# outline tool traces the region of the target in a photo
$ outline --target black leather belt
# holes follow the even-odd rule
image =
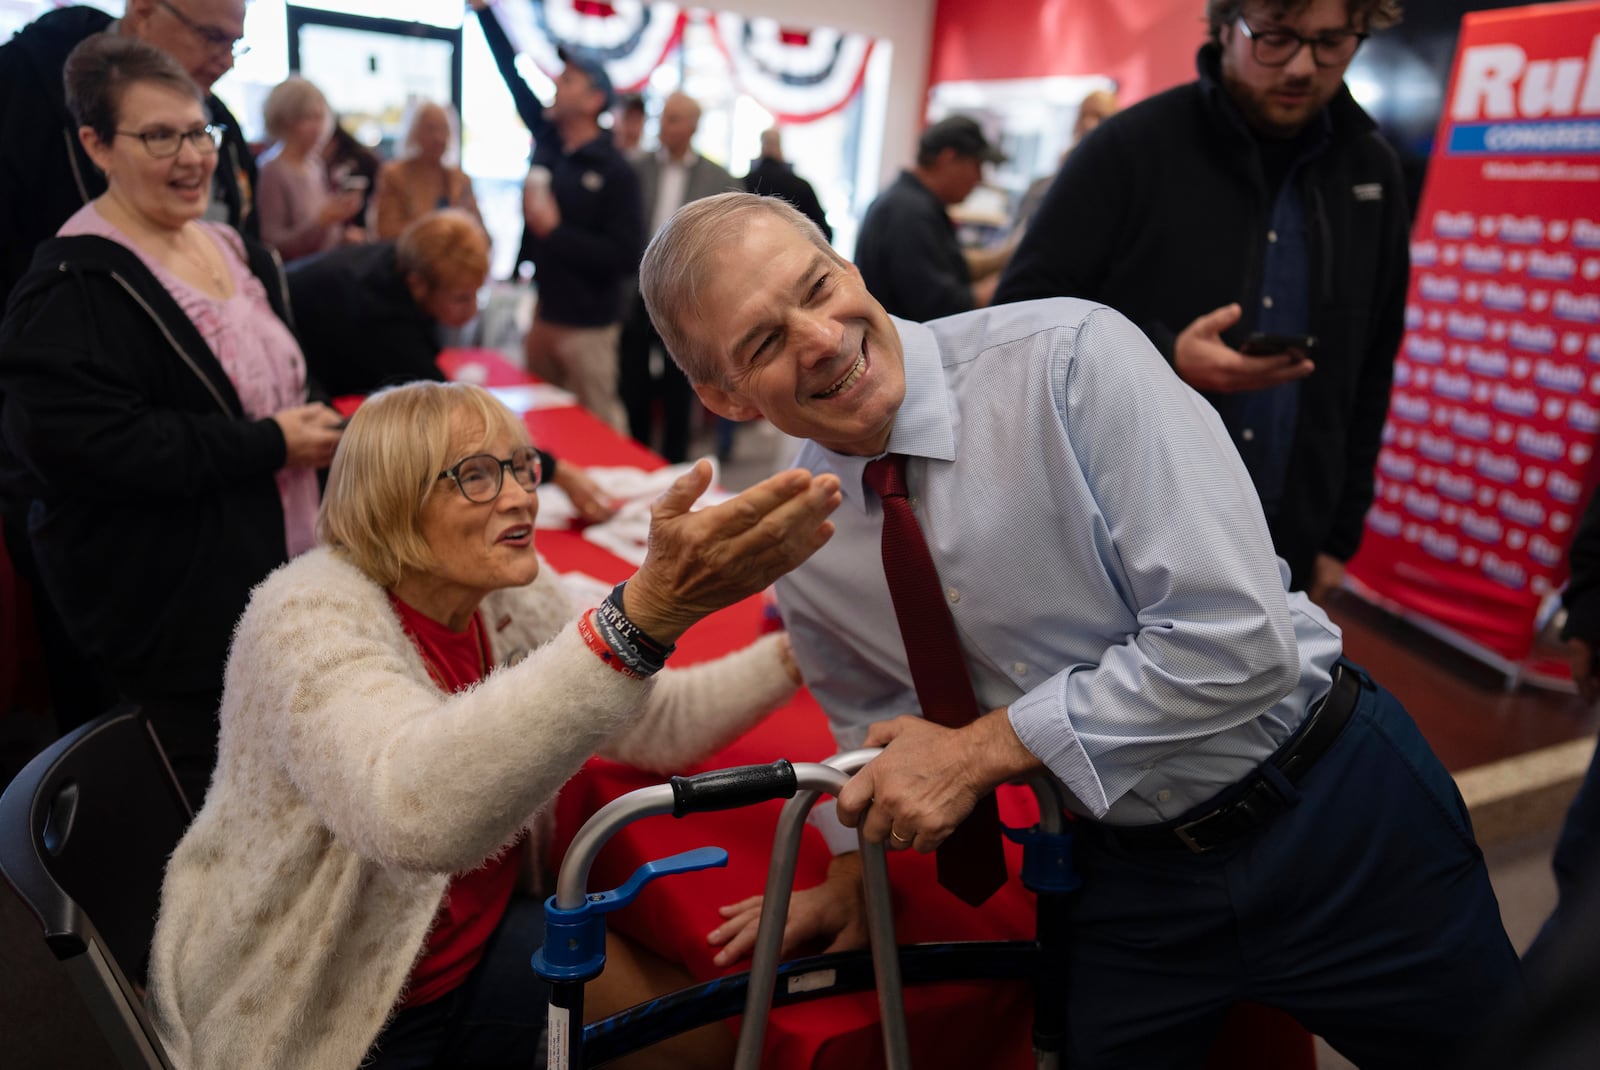
[[[1090,825],[1102,838],[1128,849],[1163,849],[1186,848],[1195,853],[1205,853],[1255,831],[1287,806],[1287,800],[1259,768],[1240,783],[1224,791],[1215,805],[1195,816],[1184,816],[1159,825],[1135,826]],[[1291,784],[1297,783],[1337,738],[1358,702],[1363,685],[1358,673],[1341,661],[1334,666],[1330,690],[1298,730],[1266,760]]]

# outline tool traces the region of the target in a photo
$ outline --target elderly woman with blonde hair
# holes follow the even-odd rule
[[[689,511],[711,478],[704,461],[678,480],[653,509],[649,554],[640,569],[597,608],[577,608],[533,546],[540,464],[522,422],[478,386],[420,382],[376,394],[353,416],[333,463],[318,527],[324,545],[276,572],[256,590],[235,635],[224,694],[219,765],[209,798],[169,861],[152,953],[149,996],[158,1030],[178,1067],[532,1066],[540,1049],[543,992],[527,963],[543,938],[542,907],[517,893],[519,875],[542,862],[541,815],[563,782],[596,752],[664,773],[717,750],[787,699],[799,681],[784,636],[764,637],[746,649],[694,668],[661,671],[682,632],[704,615],[758,591],[818,549],[833,532],[827,517],[840,500],[837,477],[789,470],[720,505]]]
[[[403,157],[387,164],[379,172],[375,214],[375,232],[379,239],[395,239],[410,224],[430,212],[452,207],[467,212],[483,226],[470,179],[455,162],[458,125],[453,110],[434,102],[422,101],[416,105],[407,129]]]
[[[302,77],[292,76],[270,90],[262,109],[266,130],[273,143],[260,157],[256,201],[262,237],[288,262],[361,237],[346,230],[360,211],[363,196],[357,191],[330,192],[320,149],[332,134],[333,116],[320,89]]]

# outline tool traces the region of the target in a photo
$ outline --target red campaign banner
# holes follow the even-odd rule
[[[1519,662],[1531,651],[1540,604],[1566,581],[1566,553],[1595,475],[1591,462],[1600,432],[1600,3],[1569,3],[1469,14],[1463,20],[1457,56],[1413,233],[1406,323],[1363,548],[1350,565],[1350,575],[1376,595],[1501,658]]]

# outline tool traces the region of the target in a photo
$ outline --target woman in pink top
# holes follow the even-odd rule
[[[263,108],[267,135],[276,142],[260,157],[256,199],[262,238],[288,262],[336,246],[346,239],[361,240],[352,224],[362,205],[361,193],[353,190],[330,193],[321,154],[322,145],[331,137],[333,120],[323,94],[312,83],[294,75],[270,91]]]
[[[311,546],[318,499],[316,469],[326,466],[340,437],[338,413],[307,401],[304,359],[284,320],[282,273],[272,258],[225,226],[202,222],[217,161],[217,130],[209,125],[199,89],[168,56],[134,39],[104,33],[86,40],[66,61],[67,93],[83,146],[107,179],[107,192],[80,210],[36,254],[33,270],[18,286],[0,331],[0,429],[11,455],[0,459],[5,483],[30,499],[29,532],[43,586],[76,645],[99,668],[113,692],[146,706],[191,798],[197,805],[209,779],[216,742],[216,715],[228,640],[253,586],[275,567]]]

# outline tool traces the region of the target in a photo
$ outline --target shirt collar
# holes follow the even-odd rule
[[[955,459],[955,422],[952,399],[948,390],[937,336],[924,325],[891,317],[892,326],[897,330],[904,354],[905,396],[895,418],[886,453],[897,453],[926,461],[949,462]],[[840,477],[844,501],[863,514],[870,495],[862,482],[866,465],[877,457],[847,455],[818,446],[825,467]]]

